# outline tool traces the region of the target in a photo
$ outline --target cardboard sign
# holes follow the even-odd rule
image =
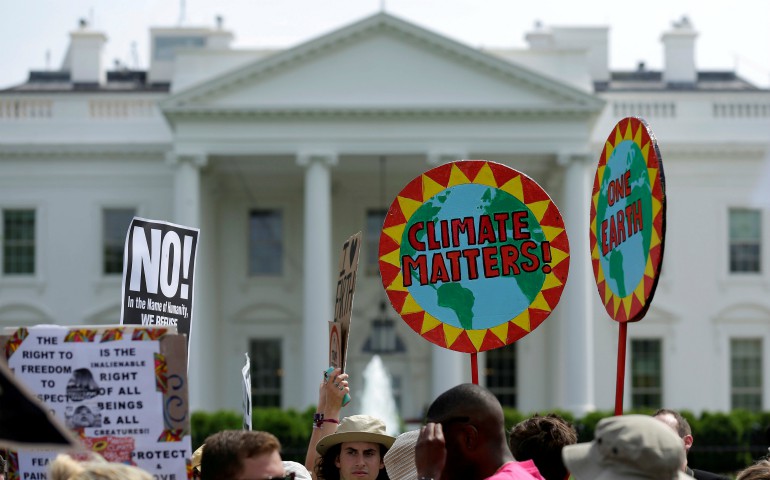
[[[662,263],[665,231],[666,200],[663,166],[655,137],[646,122],[642,118],[629,117],[619,121],[608,138],[599,160],[593,186],[589,234],[593,269],[600,297],[610,317],[619,322],[631,322],[641,320],[648,309],[656,288]]]
[[[4,362],[0,360],[0,447],[13,449],[24,448],[45,448],[76,449],[82,447],[77,440],[64,426],[59,420],[49,414],[47,406],[38,400],[30,390],[12,374]]]
[[[252,431],[252,397],[251,399],[252,388],[250,372],[250,359],[247,353],[245,354],[246,362],[242,370],[242,374],[243,400],[242,404],[243,414],[243,430]]]
[[[341,343],[341,325],[337,322],[329,322],[329,366],[335,369],[341,367],[341,360],[342,356],[341,351],[342,350]]]
[[[362,234],[359,232],[348,238],[344,244],[340,257],[338,281],[336,289],[335,310],[334,321],[340,325],[340,355],[339,366],[345,371],[349,335],[357,271]]]
[[[130,225],[126,240],[122,295],[121,324],[164,327],[172,326],[180,333],[186,335],[189,341],[193,311],[193,285],[199,230],[166,222],[149,220],[135,217]]]
[[[529,177],[504,165],[480,160],[452,162],[429,170],[406,185],[393,202],[386,216],[379,244],[379,263],[383,285],[393,307],[410,327],[428,341],[445,348],[466,353],[475,353],[508,345],[528,334],[545,320],[559,301],[569,272],[569,244],[561,214],[546,192]]]
[[[47,406],[53,416],[78,435],[84,445],[110,461],[136,465],[159,478],[186,479],[191,450],[186,371],[186,339],[171,329],[131,327],[74,327],[39,326],[18,329],[4,339],[9,366]],[[54,459],[57,451],[34,450],[20,450],[14,453],[16,478],[45,478],[48,463]]]

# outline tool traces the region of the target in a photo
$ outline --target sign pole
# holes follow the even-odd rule
[[[478,357],[477,352],[470,353],[471,365],[471,373],[472,383],[476,385],[480,384],[479,383],[478,376]]]
[[[617,416],[622,415],[623,411],[624,384],[625,380],[625,366],[627,339],[627,322],[621,322],[619,326],[618,349],[617,367],[616,390],[615,412],[613,413]]]

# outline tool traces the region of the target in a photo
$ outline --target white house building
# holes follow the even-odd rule
[[[348,356],[354,399],[363,390],[363,368],[378,353],[392,376],[394,392],[403,418],[417,418],[438,392],[470,378],[469,356],[437,348],[416,335],[387,304],[377,272],[377,244],[385,208],[408,181],[439,163],[467,158],[501,162],[527,174],[547,190],[565,216],[571,247],[570,277],[559,305],[545,323],[512,346],[479,355],[481,379],[506,404],[527,411],[567,408],[579,413],[614,406],[618,324],[608,318],[596,291],[588,249],[589,200],[596,165],[606,138],[617,121],[632,114],[646,118],[657,137],[665,169],[668,211],[663,273],[652,305],[643,321],[629,325],[625,406],[726,410],[735,407],[770,409],[770,153],[770,92],[746,82],[731,71],[698,71],[693,60],[697,33],[685,18],[662,35],[665,69],[616,72],[608,66],[608,28],[540,27],[527,34],[528,49],[477,50],[383,12],[286,50],[232,49],[230,33],[220,28],[152,28],[151,59],[148,71],[111,70],[101,64],[105,34],[82,26],[71,34],[69,49],[60,71],[31,71],[28,81],[0,92],[0,188],[1,230],[0,326],[110,324],[119,322],[123,244],[129,219],[135,215],[200,227],[189,382],[193,409],[240,408],[240,369],[245,351],[252,355],[253,404],[303,408],[314,403],[326,358],[326,323],[332,316],[336,261],[344,239],[360,229],[364,234]]]

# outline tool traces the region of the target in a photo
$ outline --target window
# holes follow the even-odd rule
[[[202,36],[173,36],[167,37],[159,36],[155,38],[154,55],[154,59],[159,60],[171,60],[175,58],[176,52],[182,49],[188,49],[201,48],[205,46],[205,38]]]
[[[516,369],[517,365],[516,344],[514,343],[507,346],[488,351],[486,353],[486,367],[484,372],[486,379],[486,386],[498,399],[504,407],[517,407],[517,376]]]
[[[762,407],[762,339],[734,339],[730,341],[731,403],[731,409],[741,408],[753,411],[760,411]]]
[[[3,211],[3,274],[8,275],[29,275],[35,273],[35,209],[8,209]]]
[[[252,396],[252,407],[281,407],[282,374],[281,341],[277,339],[252,339],[250,345]]]
[[[383,209],[373,209],[367,211],[366,216],[365,249],[365,266],[367,275],[379,275],[379,241],[387,210]]]
[[[135,209],[129,208],[109,208],[103,210],[102,214],[103,234],[103,273],[107,275],[118,274],[122,274],[123,271],[124,249],[127,233],[131,222],[135,215]]]
[[[281,275],[283,270],[283,224],[281,211],[273,210],[252,210],[249,215],[249,274],[253,276],[272,275]]]
[[[734,273],[759,273],[761,262],[761,223],[760,210],[754,209],[734,208],[729,210],[729,272]]]
[[[631,400],[632,408],[638,409],[643,408],[657,409],[662,407],[662,352],[660,339],[632,339],[631,344]]]

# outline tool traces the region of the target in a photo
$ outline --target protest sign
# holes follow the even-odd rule
[[[38,400],[26,386],[13,375],[4,362],[0,361],[0,447],[13,449],[24,448],[81,448],[79,442],[64,426],[59,420],[49,414],[47,406]]]
[[[474,363],[476,353],[508,345],[528,334],[545,320],[557,304],[567,279],[569,267],[569,244],[561,214],[546,192],[531,178],[504,165],[481,160],[450,162],[425,172],[406,185],[393,202],[386,216],[379,243],[379,264],[383,285],[393,307],[410,327],[428,341],[445,348],[470,354]]]
[[[251,367],[250,364],[250,359],[247,353],[245,354],[246,362],[242,370],[242,374],[243,400],[242,404],[243,414],[243,430],[252,430],[252,400],[251,398],[252,388],[250,372]]]
[[[341,327],[338,322],[329,322],[329,362],[330,368],[335,369],[340,367],[341,363],[341,346],[340,331]]]
[[[345,241],[340,257],[338,280],[336,290],[334,322],[339,324],[340,344],[340,356],[339,365],[345,370],[353,302],[362,233],[358,232]]]
[[[191,452],[186,371],[186,340],[171,328],[113,327],[76,327],[38,326],[17,329],[9,336],[3,338],[9,366],[47,406],[52,415],[76,433],[85,447],[100,454],[109,461],[136,465],[159,478],[174,480],[186,480]],[[11,467],[18,478],[45,478],[47,466],[56,455],[56,451],[20,449],[14,453]]]
[[[666,205],[665,184],[662,161],[655,137],[647,123],[639,117],[627,117],[618,122],[608,137],[599,159],[592,192],[589,230],[590,250],[597,289],[607,312],[619,325],[615,405],[615,415],[622,415],[628,323],[641,320],[650,306],[658,281],[662,264],[665,234]]]
[[[646,122],[640,118],[628,117],[618,122],[608,138],[599,160],[593,186],[589,234],[593,270],[600,297],[610,317],[619,322],[632,322],[640,320],[648,309],[656,288],[662,263],[665,230],[666,199],[663,166],[655,137]]]
[[[189,341],[193,311],[193,285],[199,230],[166,222],[149,220],[135,217],[131,223],[126,237],[122,291],[121,324],[164,327],[173,325],[178,332],[187,336]]]

